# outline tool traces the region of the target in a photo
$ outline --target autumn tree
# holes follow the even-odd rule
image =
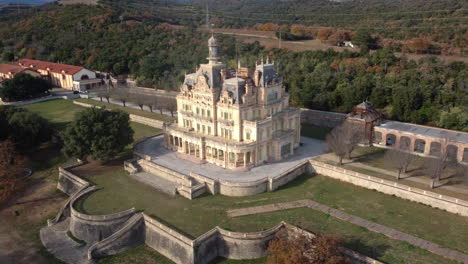
[[[348,158],[351,158],[351,154],[363,138],[364,132],[363,128],[355,124],[348,122],[344,122],[344,123],[336,127],[328,134],[326,138],[326,142],[328,147],[339,159],[339,165],[343,165],[342,161],[345,156],[348,155]]]
[[[426,38],[418,37],[410,40],[407,45],[410,50],[416,53],[426,53],[429,49],[431,45],[431,41]]]
[[[311,236],[307,234],[294,236],[289,236],[282,232],[272,241],[270,243],[267,250],[268,254],[267,260],[267,264],[338,264],[352,264],[351,260],[345,255],[345,249],[339,237],[319,234],[315,236]]]
[[[16,151],[15,144],[11,140],[0,141],[0,203],[4,202],[20,188],[22,184],[20,180],[23,175],[24,177],[24,170],[22,170],[22,166],[24,166],[24,160]]]
[[[409,149],[409,144],[405,141],[401,141],[401,144],[406,145],[408,146],[400,146],[400,148],[392,148],[388,150],[387,151],[384,158],[385,162],[391,167],[397,170],[398,174],[397,175],[397,180],[399,180],[402,172],[406,173],[409,166],[416,158],[416,156],[412,154],[408,151],[404,151]]]
[[[317,35],[317,39],[323,41],[328,40],[329,37],[333,34],[334,30],[333,28],[322,28],[318,30]]]

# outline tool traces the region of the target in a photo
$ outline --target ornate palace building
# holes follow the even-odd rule
[[[256,65],[255,71],[240,66],[235,70],[228,70],[221,60],[217,41],[213,36],[208,40],[209,55],[207,64],[202,64],[196,72],[186,75],[177,99],[178,115],[178,122],[165,127],[165,133],[166,144],[170,148],[179,152],[180,157],[195,161],[212,163],[227,169],[248,169],[265,162],[271,162],[278,161],[294,153],[295,148],[299,147],[300,133],[300,109],[289,107],[289,96],[286,92],[281,78],[275,70],[275,64],[268,61]]]

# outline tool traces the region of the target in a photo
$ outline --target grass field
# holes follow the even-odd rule
[[[318,139],[323,140],[325,140],[326,136],[332,129],[330,128],[315,126],[316,125],[302,123],[301,126],[301,136],[309,137]]]
[[[313,232],[319,232],[337,234],[343,237],[347,247],[389,263],[452,263],[447,260],[415,247],[391,239],[310,209],[297,209],[258,215],[235,218],[227,218],[226,209],[237,208],[303,199],[310,199],[381,224],[406,232],[456,250],[467,252],[468,246],[468,224],[465,218],[426,206],[344,183],[322,176],[305,176],[272,193],[267,193],[246,197],[232,197],[207,195],[191,201],[178,196],[174,197],[159,192],[150,187],[128,177],[125,171],[115,172],[85,177],[102,189],[80,200],[77,204],[77,209],[90,214],[104,214],[116,212],[133,207],[144,210],[146,214],[168,223],[182,232],[193,238],[197,237],[217,225],[229,230],[252,232],[270,228],[283,220],[303,227]]]
[[[87,175],[86,178],[102,189],[80,200],[77,206],[79,210],[94,214],[105,214],[119,211],[134,207],[143,210],[149,215],[165,222],[193,238],[218,225],[226,229],[236,231],[257,231],[270,228],[283,220],[303,227],[313,232],[321,232],[329,234],[337,234],[343,238],[347,247],[388,263],[422,263],[426,264],[453,263],[443,258],[405,243],[393,240],[360,227],[338,220],[328,215],[304,208],[237,218],[227,218],[225,211],[230,209],[303,199],[310,199],[381,224],[412,234],[450,248],[468,253],[468,222],[465,218],[426,206],[358,187],[321,176],[304,176],[275,192],[246,197],[232,197],[207,195],[191,201],[178,196],[174,197],[159,192],[150,187],[128,177],[119,163],[109,171]],[[59,129],[63,129],[73,118],[74,114],[85,109],[66,100],[57,100],[25,106],[30,110],[37,112]],[[151,249],[141,246],[117,255],[103,259],[100,263],[159,263],[163,264],[171,262]],[[41,174],[56,179],[57,167],[67,161],[59,152],[45,149],[43,153],[34,156],[38,166],[42,166]],[[160,131],[143,125],[132,123],[135,133],[135,138],[153,134]],[[312,126],[304,126],[303,135],[322,139],[327,132],[325,129],[319,130]],[[244,264],[265,263],[264,259],[246,261],[220,260],[214,263],[233,264]]]
[[[165,121],[175,120],[171,117],[166,115],[162,115],[155,112],[156,113],[147,112],[149,111],[144,111],[137,109],[129,107],[124,107],[119,105],[113,104],[108,103],[104,101],[102,102],[91,99],[88,99],[83,98],[79,99],[75,99],[75,102],[76,101],[102,107],[106,107],[107,109],[116,110],[116,109],[128,112],[129,114],[133,114],[141,116],[155,119]]]
[[[29,110],[37,113],[48,120],[54,126],[58,129],[61,130],[65,129],[66,125],[72,121],[77,113],[82,111],[86,109],[86,108],[76,105],[70,100],[54,100],[25,106],[25,108]],[[134,137],[135,140],[147,136],[155,134],[162,130],[155,128],[140,124],[139,123],[131,122],[131,126],[135,132]]]

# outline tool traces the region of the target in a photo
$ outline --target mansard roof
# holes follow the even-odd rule
[[[244,79],[237,77],[232,77],[234,78],[226,79],[224,82],[223,87],[223,91],[228,91],[232,99],[234,104],[242,104],[242,97],[245,93],[245,86],[246,82]]]

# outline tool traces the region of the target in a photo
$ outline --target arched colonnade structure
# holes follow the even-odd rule
[[[372,141],[373,145],[378,146],[394,147],[404,149],[419,155],[428,156],[438,156],[442,151],[446,151],[448,158],[455,160],[459,162],[468,163],[468,133],[425,126],[386,120],[373,128],[373,136]]]

